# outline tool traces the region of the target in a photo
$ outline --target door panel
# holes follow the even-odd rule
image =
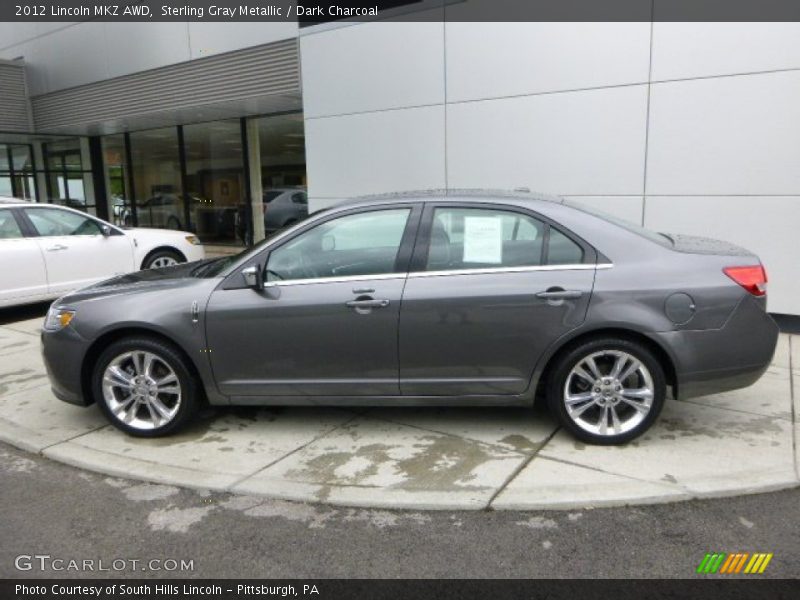
[[[36,207],[25,208],[24,212],[39,235],[35,240],[41,250],[47,268],[49,291],[50,295],[58,295],[116,275],[134,271],[133,250],[129,237],[122,235],[102,236],[99,222],[79,213],[56,208]]]
[[[0,306],[9,305],[46,298],[48,293],[47,278],[44,259],[38,246],[34,240],[23,237],[22,231],[10,209],[0,209],[0,274]]]
[[[409,276],[403,297],[399,329],[400,387],[403,395],[434,395],[519,394],[526,390],[536,362],[547,347],[560,336],[582,323],[585,317],[594,281],[594,268],[586,264],[585,268],[554,270],[550,268],[486,273],[466,271],[446,274],[414,273]],[[558,290],[573,292],[565,297],[552,297]],[[551,298],[536,296],[550,290]]]
[[[220,392],[231,396],[344,395],[398,395],[397,323],[405,275],[396,274],[384,276],[296,283],[269,283],[262,292],[251,289],[219,289],[212,294],[206,312],[206,321],[209,355]],[[369,308],[364,301],[384,302],[384,306]],[[361,305],[347,306],[354,301],[361,301]]]

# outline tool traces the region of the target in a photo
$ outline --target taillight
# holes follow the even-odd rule
[[[723,272],[734,281],[754,296],[765,296],[767,287],[767,275],[762,265],[755,266],[747,266],[727,267],[723,269]]]

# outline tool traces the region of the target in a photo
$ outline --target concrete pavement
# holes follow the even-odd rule
[[[800,337],[782,335],[773,364],[758,384],[744,390],[681,402],[669,401],[655,427],[642,438],[624,447],[584,446],[559,429],[545,410],[493,408],[449,409],[372,409],[360,411],[318,407],[258,409],[248,408],[212,409],[191,427],[177,435],[154,440],[131,438],[108,426],[96,407],[80,408],[57,401],[51,393],[39,353],[38,330],[41,318],[0,325],[0,440],[62,462],[104,474],[206,490],[226,491],[277,499],[365,507],[423,509],[565,509],[579,507],[661,502],[766,491],[798,485],[796,438],[800,433],[798,401],[791,391],[800,385],[800,355]]]
[[[793,524],[800,520],[800,489],[728,498],[657,505],[569,511],[402,511],[303,504],[252,496],[194,490],[116,478],[80,470],[0,444],[0,505],[7,507],[0,522],[0,578],[101,577],[154,579],[163,577],[224,578],[648,578],[671,577],[725,580],[736,576],[695,574],[706,552],[767,552],[775,554],[763,575],[738,575],[745,580],[800,577],[800,538]],[[110,565],[112,560],[126,560],[121,571],[57,571],[34,562],[30,571],[15,570],[16,556],[37,554]],[[156,569],[170,560],[193,561],[191,570],[152,570],[148,561],[157,560]],[[646,597],[660,591],[656,584],[643,583]]]

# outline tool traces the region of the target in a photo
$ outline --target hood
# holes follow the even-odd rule
[[[193,276],[193,272],[201,266],[215,260],[209,259],[157,269],[143,270],[111,278],[71,293],[59,299],[59,303],[67,303],[108,296],[148,292],[159,290],[182,288],[194,285],[207,280]]]
[[[731,243],[724,241],[705,237],[677,234],[666,234],[672,241],[674,250],[682,253],[712,255],[733,256],[756,256],[753,252]]]

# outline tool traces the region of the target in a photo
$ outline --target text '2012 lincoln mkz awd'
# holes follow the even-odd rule
[[[668,395],[678,400],[748,386],[765,372],[776,347],[778,329],[766,311],[766,274],[756,255],[728,243],[704,238],[661,234],[552,198],[519,193],[451,191],[365,197],[323,210],[239,255],[123,275],[64,296],[51,306],[42,333],[44,358],[56,397],[82,406],[97,402],[112,424],[131,435],[158,436],[178,430],[203,405],[528,405],[542,397],[565,428],[582,441],[605,444],[625,443],[646,431],[656,419]]]

